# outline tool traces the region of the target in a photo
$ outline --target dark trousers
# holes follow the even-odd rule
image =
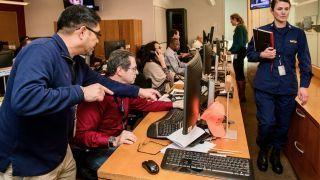
[[[102,164],[108,159],[115,150],[117,148],[93,149],[88,149],[76,147],[73,147],[72,150],[74,158],[76,162],[77,168],[77,173],[80,177],[85,179],[88,180],[93,180],[97,179],[97,171]]]
[[[246,56],[246,48],[244,47],[242,48],[241,48],[239,52],[235,53],[238,54],[235,56],[237,56],[233,61],[233,65],[236,77],[236,81],[243,81],[245,80],[244,69],[244,60]]]
[[[256,141],[260,149],[267,150],[272,147],[277,150],[281,150],[286,143],[288,131],[292,115],[296,105],[295,99],[296,95],[276,95],[272,94],[256,89],[255,90],[255,98],[257,110],[257,114],[256,114],[258,122],[258,135]]]

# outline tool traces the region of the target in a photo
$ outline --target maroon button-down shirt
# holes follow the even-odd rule
[[[149,101],[138,97],[136,98],[117,98],[117,100],[112,96],[106,95],[102,102],[84,102],[78,105],[77,112],[76,134],[73,142],[78,146],[91,148],[104,147],[108,147],[108,138],[111,136],[117,136],[123,131],[125,126],[127,122],[127,117],[130,110],[138,110],[147,112],[158,111],[165,111],[169,110],[173,108],[172,102],[154,101]]]

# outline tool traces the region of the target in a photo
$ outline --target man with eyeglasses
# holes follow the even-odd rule
[[[7,89],[0,111],[0,179],[22,179],[26,177],[32,179],[76,179],[76,166],[68,143],[73,134],[76,105],[81,102],[103,101],[105,94],[113,94],[119,96],[137,97],[138,96],[155,99],[158,92],[150,89],[139,89],[139,87],[123,84],[101,76],[90,69],[79,55],[90,55],[99,41],[98,37],[100,29],[99,23],[101,19],[94,11],[82,6],[70,6],[62,12],[57,23],[58,32],[50,38],[44,38],[36,40],[21,50],[17,56],[8,80]]]
[[[87,163],[90,169],[95,171],[100,167],[116,148],[122,144],[133,144],[138,138],[131,132],[126,130],[127,120],[129,111],[136,110],[147,112],[156,111],[166,111],[175,108],[182,108],[183,104],[182,100],[173,102],[155,101],[149,101],[139,97],[133,98],[105,95],[104,101],[98,102],[84,102],[79,105],[77,111],[77,128],[74,142],[76,146],[90,149],[90,152],[84,154]],[[133,84],[138,73],[136,61],[134,55],[128,51],[119,49],[112,52],[107,63],[107,75],[109,75],[110,79],[126,84]]]

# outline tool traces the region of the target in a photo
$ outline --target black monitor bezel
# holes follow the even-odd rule
[[[184,81],[184,112],[183,127],[182,134],[188,134],[195,126],[197,121],[198,121],[200,109],[200,103],[201,89],[200,80],[202,76],[202,66],[201,57],[198,51],[196,51],[196,53],[192,60],[188,62],[188,63],[185,70]]]

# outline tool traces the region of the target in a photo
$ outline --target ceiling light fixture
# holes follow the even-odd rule
[[[30,4],[28,2],[24,2],[14,1],[0,0],[0,4],[4,4],[17,5],[25,5],[23,6]]]

